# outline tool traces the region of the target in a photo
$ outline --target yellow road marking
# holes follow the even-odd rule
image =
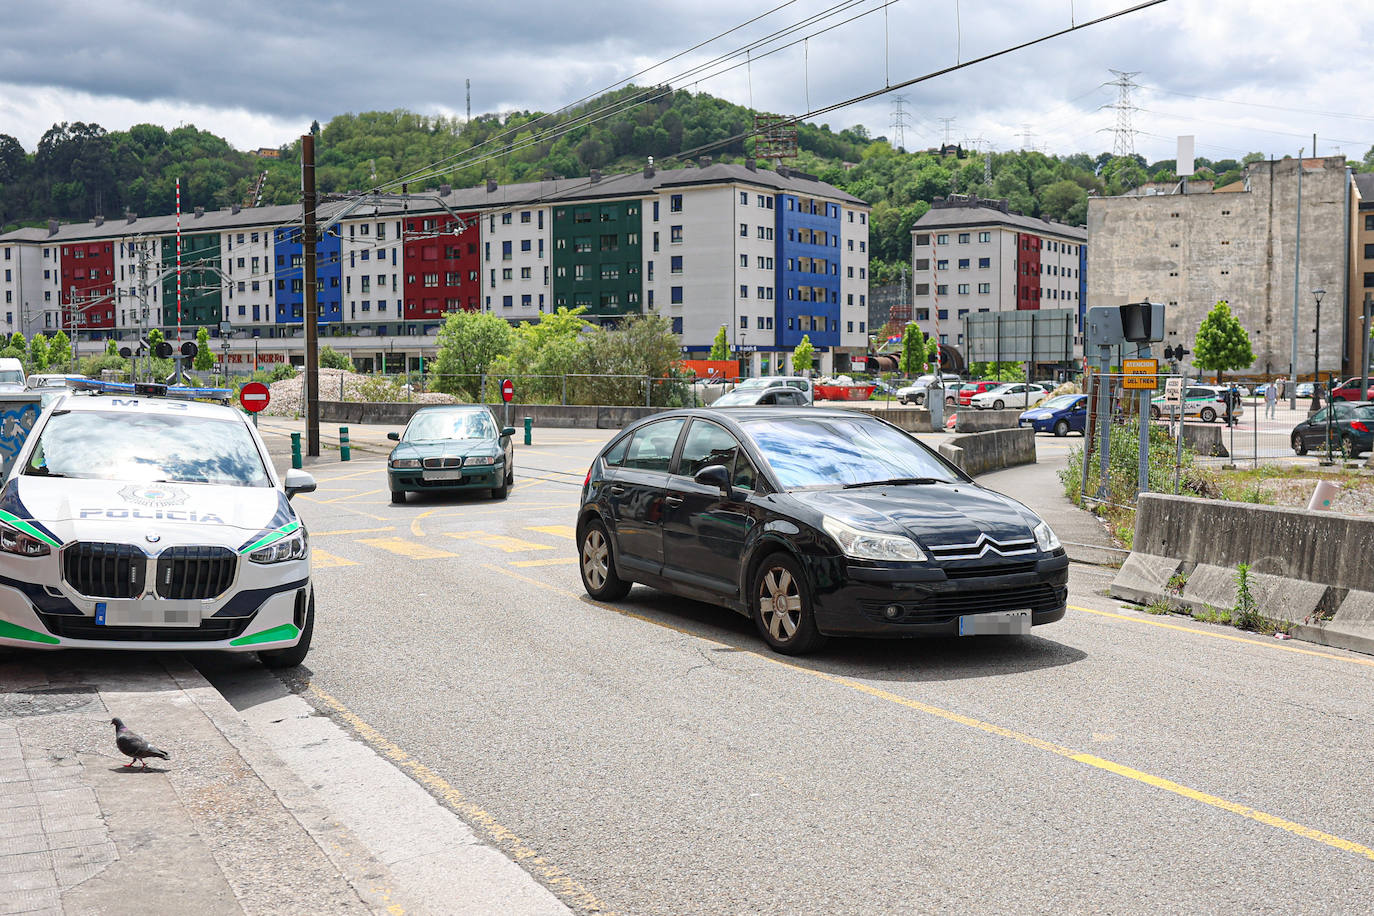
[[[413,559],[429,559],[452,558],[458,555],[432,547],[425,544],[400,538],[380,538],[360,539],[359,542],[402,556]]]
[[[537,567],[561,565],[571,565],[577,562],[577,557],[566,557],[553,559],[535,560],[513,561],[509,564],[514,567]]]
[[[346,505],[336,504],[331,507],[333,508],[349,512],[382,522],[388,521],[385,517],[362,511]],[[310,502],[323,505],[324,501],[313,499],[301,493],[297,498]]]
[[[380,527],[332,530],[319,532],[311,531],[309,533],[312,538],[319,537],[344,535],[376,532],[395,531],[395,526],[380,526]]]
[[[329,483],[346,480],[354,479],[358,477],[375,474],[378,469],[374,467],[368,469],[334,477],[316,477],[317,482],[324,482]]]
[[[311,570],[335,567],[358,565],[355,561],[346,559],[316,548],[311,550]]]
[[[385,756],[440,799],[446,806],[483,831],[506,853],[541,878],[546,885],[569,906],[582,912],[612,915],[603,902],[562,869],[550,862],[478,805],[466,799],[463,793],[430,768],[383,735],[337,699],[311,684],[308,688],[310,694],[347,724],[373,749]]]
[[[487,564],[485,568],[557,593],[577,598],[599,608],[719,645],[746,652],[763,661],[963,726],[1008,739],[1184,797],[1329,846],[1374,860],[1374,849],[1310,827],[1094,755],[1082,753],[1021,732],[938,707],[873,686],[716,640],[640,614],[596,601],[574,591],[528,577],[504,568]]]
[[[548,526],[527,526],[526,530],[547,534],[571,540],[575,540],[576,537],[575,528],[571,526],[550,525]]]
[[[1253,645],[1272,650],[1282,651],[1360,665],[1374,667],[1374,659],[1344,656],[1331,653],[1292,646],[1276,641],[1267,641],[1196,628],[1141,616],[1123,614],[1070,605],[1070,609],[1100,616],[1129,621],[1162,628],[1187,632],[1191,634],[1216,639]]]
[[[386,492],[385,489],[380,488],[367,491],[356,492],[346,496],[323,501],[326,504],[333,504],[345,500],[353,499],[362,496],[366,496]]]
[[[553,550],[553,547],[505,535],[491,534],[481,531],[468,531],[466,532],[444,532],[445,536],[457,539],[474,540],[488,547],[508,553],[535,550]]]

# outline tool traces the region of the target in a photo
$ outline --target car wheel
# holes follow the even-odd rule
[[[956,404],[956,398],[952,397],[947,397],[945,400],[945,405],[948,407],[954,407]]]
[[[770,555],[761,563],[754,577],[752,594],[753,614],[757,628],[770,647],[781,654],[798,655],[811,651],[823,640],[816,628],[808,590],[797,562],[785,553],[777,552]]]
[[[1150,410],[1150,417],[1152,420],[1156,420],[1160,419],[1161,413],[1159,407],[1151,405]]]
[[[1210,423],[1215,421],[1218,415],[1214,409],[1210,407],[1205,407],[1201,409],[1199,416],[1202,421]]]
[[[908,403],[907,399],[903,396],[898,395],[899,404],[904,406]]]
[[[994,402],[993,407],[994,409],[1001,410],[1005,408],[1005,404],[1003,400],[999,399]]]
[[[492,489],[491,494],[493,499],[500,500],[506,499],[509,495],[513,482],[513,468],[512,466],[506,475],[501,486]]]
[[[1057,437],[1066,437],[1070,428],[1068,421],[1064,419],[1060,419],[1054,426],[1054,435]]]
[[[580,540],[581,544],[579,566],[584,588],[589,595],[597,600],[612,601],[622,598],[629,592],[631,583],[621,579],[615,571],[611,543],[603,523],[598,520],[592,520],[583,531]]]
[[[914,396],[913,401],[916,406],[923,406],[925,402],[925,396],[920,394]]]
[[[1354,438],[1348,434],[1344,434],[1341,438],[1342,449],[1345,455],[1349,458],[1357,458],[1359,454],[1358,446]]]
[[[390,492],[390,500],[392,504],[404,504],[406,501],[406,495],[405,491],[392,489]]]
[[[315,612],[315,598],[312,590],[308,603],[305,622],[300,639],[295,646],[288,648],[262,651],[257,653],[260,660],[266,667],[276,669],[289,668],[299,666],[307,656],[311,645]]]
[[[1308,450],[1304,441],[1299,433],[1294,432],[1292,436],[1291,442],[1293,450],[1297,455],[1306,455]]]

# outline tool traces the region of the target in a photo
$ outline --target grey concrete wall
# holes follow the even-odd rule
[[[1035,431],[1028,427],[1021,428],[989,430],[954,437],[938,446],[939,453],[971,476],[975,476],[998,469],[1036,462]]]
[[[975,408],[965,407],[957,411],[955,429],[958,433],[1017,428],[1022,409],[995,410],[991,409],[979,410]]]
[[[868,406],[847,406],[842,409],[850,410],[876,416],[910,432],[932,432],[930,413],[926,408],[898,407],[887,409]]]

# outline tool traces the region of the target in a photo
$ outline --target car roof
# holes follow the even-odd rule
[[[57,409],[78,413],[83,412],[122,411],[145,413],[173,413],[179,416],[193,416],[225,420],[230,419],[244,420],[243,414],[238,409],[228,406],[184,399],[142,395],[69,393],[61,397],[55,404]]]

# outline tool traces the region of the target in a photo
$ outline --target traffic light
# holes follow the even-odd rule
[[[188,358],[192,358],[196,355],[198,347],[194,341],[186,341],[181,344],[180,349],[182,356]]]
[[[155,354],[158,358],[170,358],[174,351],[171,343],[167,341],[163,340],[156,345]]]
[[[1176,346],[1166,346],[1164,350],[1164,358],[1171,361],[1181,362],[1187,354],[1191,352],[1180,344]]]
[[[1120,306],[1122,333],[1125,340],[1135,343],[1145,343],[1164,339],[1164,327],[1165,309],[1163,305],[1146,302],[1129,304]]]

